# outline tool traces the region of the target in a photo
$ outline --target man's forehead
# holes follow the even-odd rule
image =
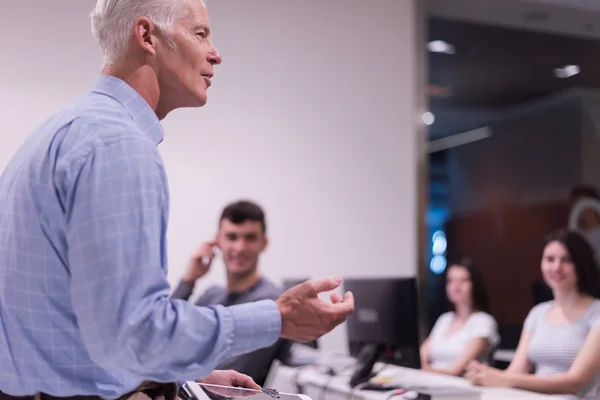
[[[189,16],[191,20],[191,22],[194,26],[198,25],[202,25],[205,27],[209,27],[210,23],[208,11],[204,3],[200,0],[191,0],[190,6],[191,12]]]
[[[262,225],[260,221],[248,220],[238,224],[235,224],[227,219],[223,219],[220,225],[222,232],[227,233],[245,233],[250,231],[254,231],[261,230]]]

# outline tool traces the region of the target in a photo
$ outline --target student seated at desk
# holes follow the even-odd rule
[[[242,200],[229,204],[223,209],[219,222],[219,226],[215,241],[202,244],[190,262],[184,277],[172,295],[172,298],[189,300],[197,281],[205,276],[216,254],[216,249],[220,250],[226,270],[227,286],[210,286],[195,303],[200,306],[220,305],[229,306],[269,299],[275,301],[284,291],[261,274],[258,267],[259,257],[268,244],[265,213],[262,208],[254,202]],[[277,358],[287,358],[291,343],[280,338],[274,345],[231,358],[219,364],[218,369],[238,371],[249,376],[260,385],[264,383],[273,361]]]
[[[451,311],[443,314],[438,318],[429,336],[422,344],[420,350],[422,369],[437,372],[458,376],[462,375],[470,361],[475,360],[485,361],[499,341],[496,321],[489,313],[489,304],[486,287],[480,273],[470,260],[466,259],[458,263],[451,264],[446,273],[446,293]]]
[[[502,371],[474,361],[469,365],[466,377],[475,384],[485,386],[503,386],[547,394],[564,395],[557,398],[566,399],[583,399],[588,400],[600,398],[600,301],[596,297],[600,291],[600,279],[593,249],[583,237],[575,232],[560,231],[550,235],[545,245],[541,262],[542,276],[553,292],[554,300],[541,303],[532,308],[525,321],[521,338],[513,360],[507,369]]]

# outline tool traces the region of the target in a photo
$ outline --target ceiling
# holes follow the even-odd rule
[[[584,9],[582,10],[600,11],[600,2],[597,0],[524,0],[531,3],[550,4],[566,7]]]
[[[429,0],[430,4],[428,29],[429,40],[443,40],[456,47],[455,55],[428,52],[430,93],[430,108],[437,120],[430,128],[430,137],[435,138],[482,126],[491,119],[501,110],[548,96],[575,87],[600,88],[600,0]],[[580,65],[581,74],[565,79],[556,79],[553,70],[569,64]],[[579,8],[565,7],[565,2],[576,4]]]
[[[426,0],[428,14],[433,17],[452,19],[524,29],[568,35],[596,38],[600,39],[600,0]]]

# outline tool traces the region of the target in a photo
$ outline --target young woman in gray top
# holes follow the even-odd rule
[[[553,394],[562,399],[599,399],[600,392],[600,302],[597,298],[600,292],[600,278],[593,250],[585,239],[577,233],[566,231],[561,231],[551,234],[546,242],[541,263],[542,276],[553,292],[554,300],[537,305],[530,312],[525,321],[522,335],[513,360],[506,370],[502,371],[477,362],[470,363],[466,377],[475,384],[485,386],[507,386],[547,394]]]

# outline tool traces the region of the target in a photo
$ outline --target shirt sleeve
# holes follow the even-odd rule
[[[448,321],[449,323],[451,317],[451,313],[447,312],[438,317],[433,327],[432,328],[430,333],[430,337],[433,338],[439,335],[444,333],[445,329],[446,331],[448,327]]]
[[[593,307],[592,312],[592,314],[590,322],[590,329],[600,326],[600,300],[595,299],[592,305],[590,306]]]
[[[76,165],[70,167],[66,236],[68,248],[68,264],[71,276],[70,294],[81,337],[92,360],[107,370],[131,374],[143,380],[169,381],[192,380],[208,375],[218,364],[229,357],[271,345],[279,338],[281,329],[281,317],[275,302],[268,300],[225,308],[221,306],[199,307],[185,301],[169,298],[170,289],[166,276],[166,232],[168,215],[168,195],[164,170],[157,149],[148,141],[136,137],[99,145]]]
[[[488,340],[490,344],[490,346],[495,347],[499,341],[498,326],[496,321],[491,315],[481,312],[478,313],[474,314],[469,322],[469,335],[471,339],[480,338],[484,338]]]
[[[535,332],[540,320],[544,315],[543,311],[549,303],[540,303],[532,308],[528,314],[525,320],[523,325],[523,329],[528,331],[531,333]]]

